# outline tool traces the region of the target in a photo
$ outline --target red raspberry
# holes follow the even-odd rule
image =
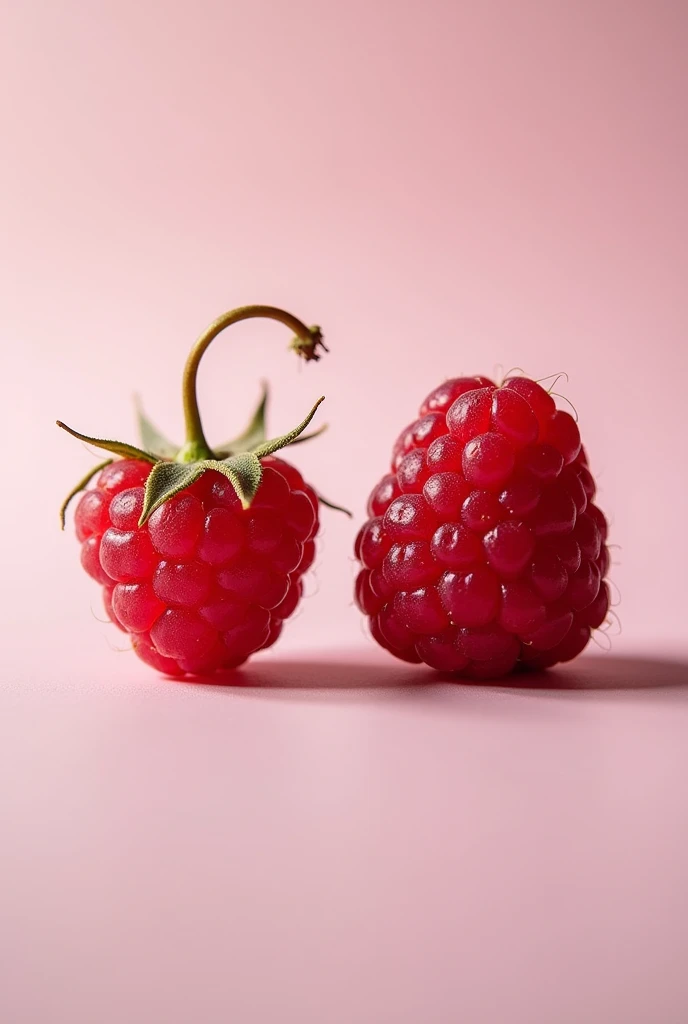
[[[552,398],[536,381],[511,377],[500,387],[483,377],[450,379],[433,391],[421,405],[419,419],[404,430],[393,448],[391,470],[372,491],[368,505],[369,519],[357,535],[356,556],[362,564],[356,583],[356,601],[378,643],[399,659],[474,679],[496,678],[520,666],[543,668],[574,658],[588,643],[592,630],[603,624],[609,610],[609,590],[604,578],[609,563],[606,518],[593,501],[596,492],[576,423],[569,413],[557,410]]]
[[[124,457],[105,465],[94,488],[83,493],[76,510],[75,523],[83,568],[102,586],[106,612],[114,624],[132,636],[133,649],[144,662],[167,675],[202,675],[239,666],[253,653],[271,646],[280,636],[283,621],[294,613],[302,594],[302,578],[313,562],[319,519],[319,498],[295,468],[272,453],[301,437],[319,402],[297,429],[273,441],[265,441],[264,418],[266,393],[247,431],[215,454],[205,440],[196,401],[196,375],[201,355],[222,327],[249,316],[268,316],[293,326],[299,336],[292,345],[303,359],[317,359],[317,345],[323,345],[318,328],[308,328],[283,311],[268,307],[245,307],[222,317],[202,336],[189,357],[184,378],[184,403],[188,441],[178,453],[141,414],[140,423],[147,451],[120,443],[85,437],[86,441]],[[72,492],[71,498],[85,487],[99,467]]]
[[[138,528],[150,463],[122,460],[102,470],[95,488],[84,493],[75,512],[76,534],[82,545],[82,565],[102,585],[107,616],[122,630],[132,635],[135,652],[147,663],[170,675],[199,674],[238,666],[254,652],[267,648],[277,639],[282,621],[294,613],[302,593],[302,577],[309,563],[311,545],[319,526],[317,499],[294,467],[274,457],[263,458],[263,478],[251,507],[245,510],[222,474],[209,470],[190,488],[169,499]]]

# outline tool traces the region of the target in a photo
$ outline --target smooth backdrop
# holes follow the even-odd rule
[[[688,1017],[688,994],[676,950],[685,949],[686,762],[684,701],[634,689],[632,696],[500,697],[492,689],[430,690],[411,704],[401,693],[294,701],[168,686],[139,665],[102,614],[96,587],[81,573],[72,529],[60,534],[56,509],[94,457],[53,425],[58,417],[87,433],[133,439],[132,394],[140,392],[153,419],[181,441],[180,374],[190,344],[207,323],[230,307],[251,302],[278,304],[323,327],[331,352],[318,364],[300,367],[286,349],[289,334],[276,324],[244,324],[217,340],[200,370],[200,397],[210,440],[221,441],[241,429],[264,377],[273,383],[272,429],[289,429],[322,392],[329,434],[294,451],[294,460],[325,495],[355,511],[354,522],[325,509],[317,567],[298,618],[289,624],[264,682],[312,686],[409,681],[369,646],[352,599],[352,546],[370,488],[386,470],[391,444],[429,390],[447,376],[520,369],[537,378],[566,371],[556,388],[575,405],[615,547],[612,578],[623,632],[597,638],[612,651],[605,678],[628,688],[685,677],[685,660],[668,674],[651,659],[687,656],[688,488],[686,479],[688,6],[678,0],[345,0],[21,0],[0,11],[0,423],[3,431],[0,518],[3,729],[3,995],[9,1024],[104,1022],[389,1024],[679,1024]]]
[[[622,595],[623,644],[667,639],[685,634],[688,496],[685,467],[686,281],[688,242],[686,117],[686,5],[673,2],[417,2],[270,0],[186,2],[25,2],[4,8],[0,95],[3,159],[0,163],[2,414],[13,470],[4,474],[3,524],[23,537],[7,554],[9,619],[24,624],[38,586],[55,622],[90,648],[101,645],[86,610],[93,590],[74,568],[75,545],[48,527],[62,496],[91,463],[91,456],[52,425],[57,416],[88,433],[132,437],[131,394],[138,389],[160,425],[180,437],[180,370],[194,336],[223,310],[252,301],[283,305],[324,328],[332,355],[302,370],[285,350],[288,334],[276,325],[245,324],[217,342],[202,367],[201,400],[211,438],[220,441],[242,426],[263,375],[275,385],[272,421],[276,432],[298,420],[320,392],[332,433],[293,456],[324,494],[362,514],[367,493],[386,468],[391,443],[429,390],[446,376],[520,367],[536,378],[567,370],[558,388],[575,404],[617,550],[613,577]],[[353,525],[325,512],[317,595],[283,639],[285,644],[360,640],[358,617],[350,602]]]

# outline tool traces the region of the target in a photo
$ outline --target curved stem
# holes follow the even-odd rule
[[[237,308],[224,314],[213,322],[199,338],[188,357],[183,374],[182,394],[185,424],[186,442],[176,460],[182,462],[195,461],[214,457],[204,434],[197,398],[197,375],[201,358],[211,343],[222,330],[240,321],[252,318],[266,318],[275,320],[290,328],[296,334],[291,347],[305,360],[319,359],[318,346],[326,350],[319,327],[308,327],[298,319],[282,309],[265,305],[250,305]]]

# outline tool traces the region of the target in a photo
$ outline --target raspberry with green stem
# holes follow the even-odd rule
[[[245,306],[216,319],[195,343],[185,366],[182,389],[186,442],[178,447],[161,435],[139,408],[138,419],[144,448],[82,434],[58,420],[58,425],[76,437],[115,456],[95,467],[71,492],[61,510],[62,525],[69,501],[84,490],[75,514],[77,535],[82,545],[82,566],[103,586],[106,611],[113,622],[131,635],[135,652],[148,664],[170,675],[205,674],[235,667],[257,650],[270,646],[279,637],[283,621],[293,614],[302,593],[302,577],[313,561],[322,500],[294,467],[275,456],[279,450],[319,435],[325,428],[304,434],[323,398],[319,398],[301,423],[276,439],[266,438],[265,419],[268,394],[266,386],[248,428],[232,441],[212,449],[206,438],[197,401],[196,384],[200,360],[211,343],[224,328],[253,316],[277,320],[296,332],[291,347],[305,361],[316,361],[326,350],[319,327],[308,327],[287,312],[272,306]],[[98,472],[96,487],[85,490]]]

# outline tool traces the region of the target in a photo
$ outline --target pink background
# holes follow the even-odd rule
[[[3,536],[2,794],[0,1016],[12,1023],[101,1021],[380,1024],[502,1024],[679,1024],[688,1018],[685,972],[688,823],[686,731],[686,368],[688,7],[678,2],[504,2],[249,0],[238,2],[23,0],[0,13],[0,297],[5,465],[0,513]],[[612,528],[623,631],[605,662],[601,653],[547,682],[547,691],[411,685],[426,675],[395,665],[368,645],[351,599],[353,539],[369,488],[385,470],[391,442],[429,390],[447,375],[497,372],[501,365],[540,377],[566,369],[558,388],[574,402]],[[84,431],[134,439],[130,397],[138,389],[158,423],[181,439],[180,372],[192,339],[221,311],[251,301],[279,304],[324,328],[331,355],[299,371],[279,325],[245,324],[216,341],[201,370],[201,400],[211,442],[241,428],[264,375],[276,385],[271,420],[275,433],[294,424],[321,392],[331,433],[293,458],[325,495],[356,510],[355,524],[327,510],[312,593],[276,651],[250,671],[244,691],[164,684],[118,648],[122,637],[103,624],[96,589],[78,568],[76,543],[57,529],[56,508],[93,457],[52,425],[58,416]]]

